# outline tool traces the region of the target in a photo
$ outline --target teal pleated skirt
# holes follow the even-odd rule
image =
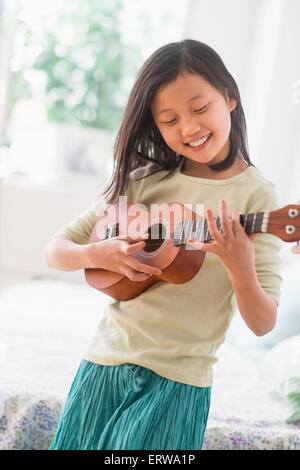
[[[105,366],[82,360],[72,385],[55,436],[48,450],[201,450],[209,411],[211,394],[211,387],[197,387],[167,379],[144,367],[128,363],[117,366]]]

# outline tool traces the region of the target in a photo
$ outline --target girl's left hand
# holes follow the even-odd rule
[[[211,209],[206,209],[206,215],[209,231],[214,239],[214,243],[202,243],[192,239],[187,240],[193,247],[202,251],[214,253],[219,257],[229,274],[238,274],[242,272],[255,269],[255,255],[253,241],[257,234],[247,235],[240,223],[240,215],[238,211],[234,211],[232,217],[231,222],[228,217],[226,202],[223,198],[220,202],[220,217],[223,234],[217,229]]]

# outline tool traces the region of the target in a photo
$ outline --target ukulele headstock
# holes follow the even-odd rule
[[[298,201],[298,204],[292,205],[288,205],[282,208],[275,211],[270,212],[269,217],[269,221],[268,225],[267,232],[275,235],[281,239],[286,242],[296,242],[296,246],[292,247],[292,252],[296,254],[300,254],[300,243],[299,245],[300,237],[300,201]]]

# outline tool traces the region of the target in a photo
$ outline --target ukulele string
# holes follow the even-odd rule
[[[187,222],[187,223],[191,222],[195,222],[194,223],[201,220],[201,221],[208,221],[208,219],[201,218],[199,219],[184,219],[184,220],[179,222],[176,224],[172,223],[168,223],[169,228],[170,227],[173,227],[178,225],[183,222]],[[276,216],[272,216],[272,220],[277,219],[287,218],[287,216],[285,215],[278,215]],[[216,220],[221,220],[221,217],[214,217],[214,221],[216,222]],[[272,224],[272,221],[270,221],[268,225]],[[243,216],[247,215],[249,214],[243,214]],[[144,227],[147,229],[148,225],[147,227]],[[231,216],[230,219],[228,220],[231,220]],[[143,229],[145,228],[143,227],[142,227]],[[295,220],[297,219],[296,217]],[[202,222],[204,223],[206,222]],[[156,223],[157,225],[157,222]],[[298,225],[297,226],[298,228]]]
[[[160,238],[161,237],[155,238],[150,238],[144,241],[149,244],[151,246],[161,245],[163,241],[173,239],[175,238],[171,236],[171,237],[166,238],[168,237]],[[270,222],[269,224],[268,222],[268,228],[275,228],[284,226],[282,224]],[[296,229],[300,228],[300,225],[294,224],[292,225],[294,225]],[[265,233],[269,233],[267,232],[255,232],[252,234],[257,233],[255,234]],[[278,219],[287,216],[277,216]],[[183,244],[185,244],[186,240],[182,240]],[[176,225],[174,224],[170,224],[169,227]],[[209,238],[206,240],[213,240],[213,238]],[[202,243],[202,240],[198,240],[201,241]],[[191,238],[191,236],[188,237]]]

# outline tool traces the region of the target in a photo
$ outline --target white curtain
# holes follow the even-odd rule
[[[17,16],[19,4],[19,0],[0,0],[0,147],[2,142],[8,112],[8,108],[7,110],[10,82],[10,63],[13,45],[13,38],[17,23]]]
[[[184,37],[201,41],[210,45],[219,53],[238,84],[247,121],[250,158],[266,177],[274,182],[282,205],[296,203],[300,198],[300,30],[299,26],[300,14],[300,0],[211,0],[207,2],[203,0],[188,0],[188,6]]]

